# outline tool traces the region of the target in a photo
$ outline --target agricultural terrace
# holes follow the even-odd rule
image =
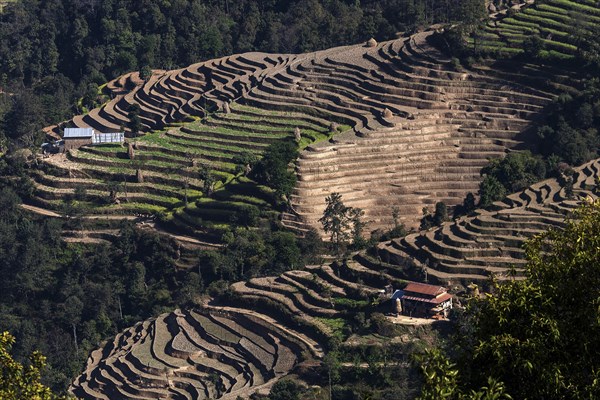
[[[279,214],[282,200],[289,204],[282,218],[283,224],[302,233],[310,226],[318,228],[328,193],[340,192],[348,206],[364,209],[368,230],[391,226],[391,208],[399,207],[402,222],[414,227],[423,207],[442,201],[449,205],[459,204],[468,192],[476,192],[480,179],[479,171],[489,160],[526,143],[528,127],[565,84],[555,85],[543,77],[550,72],[530,64],[517,73],[483,67],[462,70],[432,44],[433,30],[383,43],[370,42],[301,55],[272,55],[248,53],[200,63],[176,71],[157,71],[144,81],[134,72],[108,83],[104,89],[111,100],[86,114],[73,118],[71,125],[106,131],[127,127],[131,148],[107,146],[81,148],[67,152],[66,157],[50,157],[35,177],[37,205],[59,211],[67,199],[87,213],[145,213],[158,215],[164,225],[214,243],[232,222],[251,225],[258,217],[273,218]],[[275,195],[272,188],[255,184],[247,174],[249,165],[240,165],[239,160],[250,155],[260,157],[270,144],[283,141],[295,142],[302,151],[295,165],[298,182],[288,199]]]
[[[533,2],[522,7],[517,10],[513,9],[505,10],[497,15],[495,19],[490,19],[482,30],[475,33],[469,40],[469,44],[473,49],[487,51],[509,56],[525,53],[529,53],[541,59],[556,60],[573,60],[576,54],[581,50],[580,46],[585,45],[587,38],[597,36],[597,27],[600,22],[600,9],[597,2],[588,0],[545,0]]]

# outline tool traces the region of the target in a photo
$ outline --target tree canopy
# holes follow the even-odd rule
[[[502,393],[508,394],[514,399],[590,399],[600,397],[600,347],[596,345],[600,332],[600,203],[596,202],[579,209],[563,229],[555,229],[534,238],[526,246],[527,259],[526,280],[517,280],[495,285],[494,293],[483,298],[475,298],[470,301],[454,345],[448,353],[453,362],[446,365],[445,371],[456,371],[443,380],[426,378],[425,393],[432,393],[436,390],[449,390],[455,394],[443,397],[454,399],[460,394],[483,387],[490,381],[502,386]],[[423,370],[430,373],[449,359],[439,354],[428,358]]]
[[[54,395],[49,388],[43,385],[40,381],[40,372],[46,365],[44,356],[36,350],[30,355],[28,365],[24,365],[14,360],[10,351],[16,339],[7,332],[0,333],[0,398],[4,400],[59,400],[60,398]]]
[[[506,194],[518,191],[536,182],[545,178],[547,169],[544,160],[538,156],[534,156],[528,151],[522,152],[511,152],[505,158],[499,159],[492,159],[487,166],[482,169],[481,173],[484,177],[479,189],[480,199],[480,205],[484,207],[488,206],[494,201],[502,199]]]
[[[289,197],[296,182],[296,175],[289,165],[293,161],[298,157],[299,153],[296,143],[288,141],[279,141],[270,145],[266,150],[262,157],[256,164],[253,171],[253,176],[257,181],[266,185],[274,189],[279,196],[284,196]]]

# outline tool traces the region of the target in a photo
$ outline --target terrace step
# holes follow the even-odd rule
[[[234,398],[238,396],[249,396],[260,388],[273,383],[294,368],[302,351],[308,350],[305,343],[287,329],[263,324],[256,317],[230,310],[220,310],[218,316],[175,310],[120,333],[114,341],[105,345],[101,359],[92,353],[84,373],[73,382],[70,392],[82,398],[129,398],[133,399],[152,398],[179,399]],[[219,333],[228,330],[232,327],[241,327],[235,343],[225,337],[219,337]],[[220,342],[229,344],[215,344]],[[219,383],[217,387],[215,377]]]

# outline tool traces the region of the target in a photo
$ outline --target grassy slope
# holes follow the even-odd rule
[[[472,46],[476,46],[481,50],[497,52],[502,56],[508,56],[523,53],[524,49],[523,41],[536,34],[541,38],[544,47],[539,56],[546,59],[570,60],[574,58],[577,51],[577,39],[573,32],[577,29],[584,32],[588,31],[595,25],[600,23],[600,8],[593,2],[582,0],[547,0],[522,9],[522,10],[497,21],[489,21],[482,32],[477,33],[477,38],[470,37],[469,42]]]
[[[60,210],[63,199],[72,194],[78,185],[84,187],[89,201],[78,203],[86,206],[86,212],[99,213],[122,213],[139,212],[163,215],[164,220],[189,233],[202,233],[208,228],[218,233],[227,228],[237,213],[244,212],[245,207],[256,206],[260,208],[262,217],[267,217],[274,212],[277,201],[272,190],[236,173],[233,157],[248,151],[260,157],[269,144],[279,140],[293,140],[296,127],[301,129],[302,138],[299,143],[300,148],[330,138],[328,121],[296,113],[269,111],[233,103],[231,114],[217,113],[203,119],[181,124],[166,130],[150,133],[135,140],[134,159],[130,161],[127,148],[119,145],[106,145],[87,147],[70,151],[68,157],[76,164],[79,171],[91,178],[77,184],[65,184],[66,189],[58,189],[49,185],[38,187],[38,195],[46,200],[46,205]],[[198,177],[201,163],[207,163],[217,180],[214,193],[210,199],[202,193],[203,183]],[[109,180],[120,182],[119,198],[128,200],[119,204],[106,204]],[[137,183],[137,169],[142,170],[144,183]],[[350,126],[341,126],[339,131],[348,130]],[[187,191],[188,207],[184,200]]]

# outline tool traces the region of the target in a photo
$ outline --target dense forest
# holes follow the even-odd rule
[[[224,251],[198,253],[198,269],[184,271],[176,268],[178,248],[173,242],[151,231],[143,231],[128,223],[122,225],[118,239],[111,245],[97,245],[67,244],[60,239],[63,226],[81,223],[74,219],[64,220],[34,218],[19,207],[20,198],[11,188],[5,187],[0,193],[0,271],[3,277],[0,288],[0,331],[9,331],[18,339],[13,349],[16,359],[23,360],[34,350],[39,350],[49,358],[43,381],[57,392],[63,392],[73,377],[79,373],[90,351],[97,347],[102,340],[139,321],[172,309],[197,304],[203,294],[221,295],[230,282],[255,276],[279,273],[292,268],[302,268],[306,262],[313,262],[319,250],[319,239],[313,235],[299,242],[293,234],[269,226],[254,230],[239,228],[225,238],[226,244]]]
[[[436,22],[458,21],[470,15],[483,13],[483,5],[478,1],[447,0],[436,2],[422,0],[356,1],[329,0],[267,1],[246,0],[242,1],[214,0],[200,2],[187,0],[130,2],[126,1],[43,1],[26,0],[8,4],[0,15],[0,145],[4,147],[18,139],[21,145],[30,145],[41,138],[37,133],[41,127],[67,119],[75,113],[83,111],[82,106],[94,107],[99,86],[120,74],[145,68],[172,69],[208,59],[240,52],[255,51],[290,53],[311,51],[362,41],[374,36],[377,40],[393,38],[396,32],[410,30]],[[84,101],[74,106],[81,97]]]

